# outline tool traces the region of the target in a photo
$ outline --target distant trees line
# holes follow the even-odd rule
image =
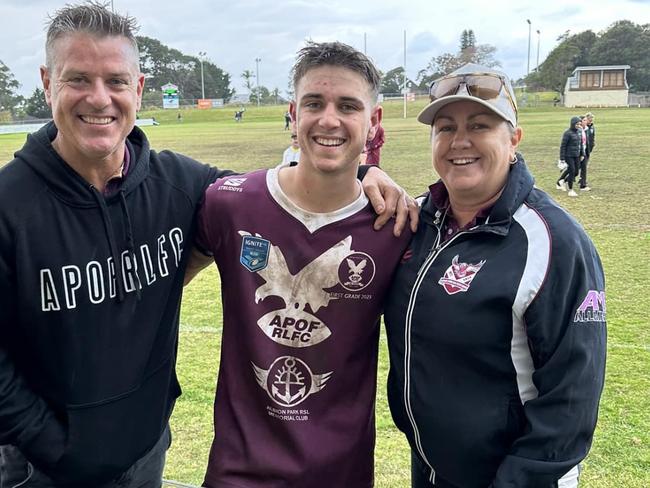
[[[567,78],[577,66],[626,64],[631,66],[628,75],[628,82],[632,91],[650,91],[650,24],[639,25],[626,19],[614,23],[607,29],[599,33],[589,30],[573,35],[568,31],[557,39],[558,44],[538,67],[522,80],[530,89],[562,91]],[[202,99],[201,74],[201,61],[203,61],[203,81],[206,98],[221,98],[227,103],[236,92],[231,86],[231,76],[210,60],[184,54],[150,37],[138,36],[141,68],[147,77],[144,100],[153,104],[160,103],[160,86],[170,82],[178,86],[183,99]],[[467,62],[471,62],[493,67],[501,66],[496,57],[496,48],[488,44],[478,44],[474,30],[462,30],[458,52],[446,53],[433,57],[426,66],[418,72],[415,80],[405,80],[409,89],[425,92],[431,81],[456,69]],[[41,118],[51,117],[51,112],[45,101],[43,90],[37,87],[28,98],[20,96],[17,92],[20,85],[9,68],[0,59],[0,121],[3,114],[26,115]],[[277,87],[272,90],[254,83],[254,72],[245,69],[241,76],[254,104],[259,96],[261,103],[281,103],[285,101]],[[396,67],[383,74],[381,93],[401,93],[404,85],[404,67]],[[291,86],[288,91],[291,97]]]

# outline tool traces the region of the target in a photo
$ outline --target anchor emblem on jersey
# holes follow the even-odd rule
[[[284,407],[293,407],[301,403],[312,394],[321,391],[333,373],[314,374],[306,363],[300,359],[292,356],[283,356],[276,359],[267,370],[252,363],[256,380],[274,402]]]

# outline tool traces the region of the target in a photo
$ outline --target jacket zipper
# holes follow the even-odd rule
[[[429,481],[435,485],[435,480],[436,472],[427,458],[422,447],[419,430],[410,403],[410,361],[411,349],[410,345],[411,325],[412,316],[415,306],[415,301],[420,287],[426,274],[438,255],[460,236],[469,233],[474,230],[476,226],[466,231],[461,231],[442,244],[441,239],[442,233],[441,224],[446,214],[442,215],[441,211],[437,209],[433,225],[437,229],[438,234],[426,258],[417,273],[415,282],[410,295],[405,319],[404,370],[404,403],[406,412],[413,431],[417,450],[431,472],[429,476]]]

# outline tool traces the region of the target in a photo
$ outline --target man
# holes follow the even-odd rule
[[[40,71],[48,103],[52,108],[54,121],[30,137],[13,160],[0,171],[0,410],[0,483],[0,487],[109,487],[118,481],[122,487],[160,487],[165,452],[170,442],[168,420],[180,390],[175,373],[179,305],[188,253],[183,252],[185,242],[192,239],[198,205],[208,184],[228,172],[202,165],[178,153],[152,151],[143,132],[134,126],[145,79],[139,68],[134,19],[113,13],[100,4],[91,3],[61,8],[50,21],[46,44],[46,64]]]
[[[291,115],[289,111],[286,111],[284,115],[285,123],[284,130],[290,130],[290,128],[292,121]]]
[[[342,43],[310,43],[299,52],[293,78],[297,98],[289,105],[301,150],[299,163],[220,180],[209,188],[199,218],[197,247],[214,257],[221,274],[224,323],[219,376],[214,411],[215,433],[204,485],[209,488],[282,486],[286,488],[367,487],[373,486],[374,414],[380,311],[388,283],[410,237],[408,233],[396,238],[386,231],[378,233],[371,229],[373,214],[356,180],[357,163],[366,142],[374,137],[381,121],[382,110],[376,101],[381,77],[367,56]],[[190,278],[207,260],[196,251],[189,269]]]
[[[293,133],[291,136],[291,145],[284,151],[283,156],[282,162],[285,163],[298,162],[300,157],[300,148],[298,140],[297,134]]]

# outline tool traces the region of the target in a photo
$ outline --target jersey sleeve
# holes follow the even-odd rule
[[[588,454],[596,424],[600,397],[604,383],[606,348],[606,315],[604,275],[601,262],[593,245],[584,232],[577,225],[564,227],[560,242],[551,245],[552,260],[543,286],[524,314],[527,335],[534,368],[532,379],[538,394],[524,403],[525,422],[524,435],[515,440],[509,453],[500,465],[491,488],[518,486],[551,488],[556,486],[557,480],[579,463]]]

